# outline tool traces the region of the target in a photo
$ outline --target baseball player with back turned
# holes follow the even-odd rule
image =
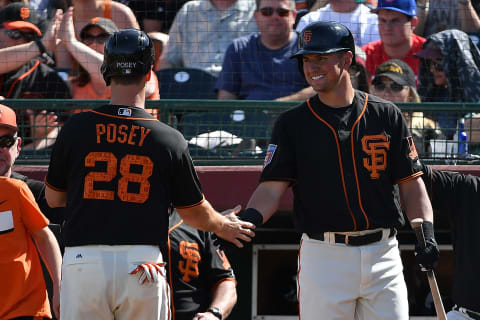
[[[326,319],[409,319],[407,293],[395,229],[402,227],[405,222],[393,187],[398,184],[401,199],[409,219],[422,218],[426,221],[424,229],[427,241],[426,250],[417,251],[418,261],[426,268],[431,268],[438,258],[438,247],[433,237],[432,210],[421,175],[417,153],[401,111],[392,103],[353,89],[348,70],[355,60],[354,41],[351,33],[344,25],[334,22],[314,22],[305,27],[299,36],[299,50],[292,58],[298,59],[300,69],[317,94],[298,106],[281,114],[275,124],[259,184],[240,218],[260,226],[274,214],[285,191],[292,185],[294,196],[294,215],[296,228],[302,235],[298,261],[298,294],[301,320]]]
[[[101,70],[107,85],[111,85],[111,100],[109,104],[90,111],[74,115],[63,127],[55,143],[46,180],[46,198],[51,207],[66,206],[63,233],[66,247],[63,261],[60,306],[62,319],[170,319],[168,288],[165,276],[164,260],[158,246],[166,246],[168,231],[168,209],[173,204],[183,219],[191,226],[216,233],[220,237],[241,246],[240,240],[249,242],[254,224],[224,217],[213,209],[201,192],[201,187],[188,151],[188,144],[179,132],[160,122],[144,110],[146,85],[154,62],[154,51],[151,39],[142,31],[126,28],[111,35],[105,44],[104,60]]]

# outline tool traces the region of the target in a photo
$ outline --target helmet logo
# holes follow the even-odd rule
[[[20,8],[20,18],[24,19],[23,20],[27,19],[30,15],[30,11],[29,8],[28,8],[22,7],[24,8]]]
[[[304,43],[306,44],[310,42],[311,41],[312,31],[310,30],[306,30],[304,33]]]

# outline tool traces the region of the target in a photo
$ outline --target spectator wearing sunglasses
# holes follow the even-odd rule
[[[435,33],[429,36],[422,49],[416,55],[420,60],[420,65],[418,90],[423,102],[467,102],[476,103],[480,102],[480,50],[465,32],[458,30],[453,29]],[[459,111],[458,113],[436,112],[433,116],[439,123],[443,132],[447,139],[453,139],[455,133],[457,128],[457,120],[463,117],[463,113]]]
[[[55,236],[48,227],[49,220],[40,212],[52,212],[45,200],[45,186],[41,181],[28,179],[12,170],[13,163],[20,153],[22,139],[17,136],[18,130],[15,112],[7,106],[0,105],[0,188],[0,232],[0,257],[2,257],[2,271],[0,277],[1,288],[0,293],[0,319],[36,319],[51,318],[51,311],[46,291],[46,287],[38,254],[39,252],[53,280],[53,298],[50,294],[54,312],[59,316],[59,301],[61,254]],[[32,240],[33,239],[38,249],[38,253]]]
[[[392,59],[379,66],[376,70],[372,84],[372,93],[377,96],[386,100],[396,103],[420,103],[421,100],[416,90],[416,82],[414,73],[407,63],[398,59]],[[432,139],[437,139],[442,135],[438,125],[432,120],[424,116],[423,112],[414,112],[412,113],[404,113],[405,118],[412,133],[415,145],[420,156],[428,156],[431,152],[431,146],[429,142]]]
[[[254,15],[259,31],[246,36],[235,39],[227,49],[223,63],[222,70],[217,80],[216,87],[218,91],[218,99],[277,100],[303,100],[315,94],[300,72],[296,61],[289,58],[297,51],[297,35],[293,28],[296,15],[294,0],[257,0],[257,8]]]
[[[90,22],[80,31],[80,41],[76,40],[73,21],[74,8],[70,7],[65,13],[61,28],[61,32],[65,46],[75,60],[75,68],[72,68],[72,74],[70,79],[72,86],[72,93],[73,99],[111,99],[110,87],[107,87],[100,69],[103,61],[104,45],[107,40],[114,32],[118,31],[116,24],[110,19],[99,17],[92,18]],[[158,80],[152,71],[152,76],[147,84],[147,99],[159,100]]]
[[[370,73],[374,74],[376,69],[383,63],[391,59],[399,59],[405,61],[417,76],[419,67],[419,61],[413,56],[416,52],[420,51],[425,39],[412,33],[417,23],[415,0],[378,0],[378,6],[372,12],[377,13],[378,17],[378,25],[380,36],[380,40],[368,44],[362,47],[367,56],[366,64]]]
[[[249,34],[258,30],[254,20],[255,0],[193,0],[185,3],[177,14],[169,31],[169,40],[166,47],[166,53],[160,64],[160,69],[177,67],[201,69],[217,77],[221,70],[225,52],[227,48],[234,39]]]
[[[0,10],[0,74],[4,77],[0,89],[0,96],[10,99],[14,98],[61,99],[70,98],[69,88],[63,80],[51,66],[54,62],[49,52],[55,49],[57,42],[57,28],[62,18],[60,9],[50,23],[37,14],[31,6],[18,2],[8,5]]]

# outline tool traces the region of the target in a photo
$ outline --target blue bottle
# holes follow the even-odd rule
[[[458,152],[461,156],[462,155],[468,154],[468,137],[466,132],[465,131],[465,121],[463,118],[459,120],[458,129]]]

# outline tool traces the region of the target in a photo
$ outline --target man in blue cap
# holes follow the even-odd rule
[[[417,52],[421,50],[423,44],[426,40],[412,32],[417,24],[418,20],[416,16],[416,5],[415,0],[379,0],[377,8],[371,11],[378,14],[378,25],[380,37],[380,41],[372,42],[362,47],[367,56],[366,66],[371,74],[375,74],[375,70],[383,63],[391,59],[398,59],[402,60],[410,66],[416,75],[418,75],[419,67],[419,59],[413,56]]]

